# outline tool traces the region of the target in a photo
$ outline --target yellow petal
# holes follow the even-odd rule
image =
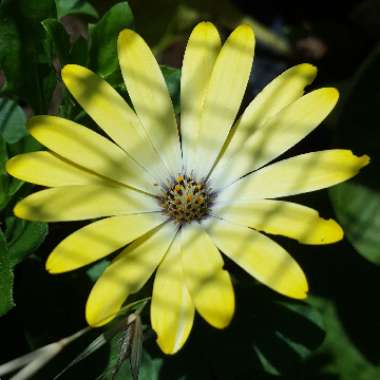
[[[231,160],[239,153],[253,133],[259,130],[263,125],[266,120],[275,115],[285,107],[303,95],[304,88],[313,81],[316,75],[317,71],[315,67],[309,64],[301,64],[292,67],[284,72],[269,83],[250,103],[234,126],[224,147],[224,152],[214,172],[213,176],[219,187],[223,186],[224,181],[231,183],[233,181],[227,176],[221,174],[226,172],[224,167],[231,164]],[[234,177],[234,171],[231,167],[229,171]]]
[[[274,163],[239,180],[221,192],[216,202],[232,202],[235,200],[249,200],[267,198],[275,198],[288,196],[317,190],[332,186],[344,181],[356,175],[362,167],[366,166],[369,162],[369,157],[365,155],[359,157],[354,155],[351,151],[335,149],[308,153],[297,156]]]
[[[322,88],[309,93],[284,108],[278,113],[269,119],[257,130],[250,136],[245,136],[245,138],[231,155],[219,163],[213,176],[214,187],[222,187],[233,182],[240,177],[264,165],[288,150],[302,139],[318,126],[327,116],[335,106],[339,96],[338,91],[334,88]],[[237,137],[233,136],[232,140]]]
[[[163,352],[167,354],[173,354],[182,348],[188,337],[192,328],[195,310],[193,303],[187,289],[184,284],[184,281],[180,259],[180,248],[176,238],[159,267],[156,274],[154,282],[151,306],[151,324],[157,335],[157,342]]]
[[[122,73],[127,89],[135,110],[154,146],[160,154],[170,171],[175,175],[180,171],[182,166],[179,142],[179,137],[173,108],[169,93],[163,76],[158,64],[149,48],[141,37],[132,30],[125,29],[119,34],[118,41],[118,55]]]
[[[213,24],[209,22],[200,22],[193,30],[188,41],[183,61],[181,76],[181,129],[182,145],[184,165],[190,172],[194,167],[195,149],[199,134],[201,111],[207,87],[215,61],[221,46],[221,42],[219,34],[217,30]]]
[[[297,240],[301,243],[308,244],[327,244],[337,242],[343,238],[343,232],[341,228],[334,220],[321,218],[316,210],[311,208],[294,203],[274,200],[257,200],[250,202],[239,202],[219,207],[213,208],[213,214],[228,221],[253,228],[270,234],[281,235]]]
[[[70,64],[65,66],[62,70],[62,78],[67,88],[77,101],[98,125],[123,149],[147,169],[151,169],[156,162],[160,163],[160,157],[153,148],[139,120],[134,112],[120,95],[109,84],[87,68],[77,65]],[[163,166],[160,173],[166,173]]]
[[[252,100],[237,123],[237,129],[244,133],[246,138],[250,136],[252,132],[264,124],[264,122],[303,95],[305,87],[311,83],[315,78],[317,71],[315,66],[308,64],[299,64],[288,69],[274,79]]]
[[[42,144],[59,155],[87,169],[112,180],[144,190],[154,191],[153,182],[152,177],[124,152],[116,145],[107,139],[85,127],[66,119],[53,116],[35,116],[28,120],[28,128],[30,133]]]
[[[220,253],[208,235],[198,223],[193,223],[184,227],[181,231],[181,254],[183,271],[186,285],[193,301],[196,309],[200,314],[208,323],[217,328],[224,328],[229,324],[233,316],[235,304],[234,293],[230,277],[227,271],[223,270],[224,263]]]
[[[216,60],[210,79],[205,97],[201,119],[199,140],[197,146],[197,172],[201,178],[207,175],[212,167],[220,151],[237,114],[246,89],[251,69],[253,57],[255,40],[252,29],[246,25],[241,25],[233,31],[223,46]]]
[[[79,268],[100,259],[122,247],[164,222],[164,217],[159,213],[146,213],[142,214],[125,215],[107,218],[92,223],[78,230],[71,234],[58,244],[49,256],[46,263],[46,269],[51,273],[60,273]]]
[[[74,185],[84,185],[98,183],[104,183],[108,181],[104,178],[100,177],[52,153],[39,151],[17,155],[6,162],[6,171],[13,176],[21,180],[48,187],[54,187]]]
[[[134,293],[141,289],[157,267],[170,246],[176,232],[176,227],[170,223],[166,223],[129,245],[112,263],[105,271],[98,280],[92,289],[86,304],[86,319],[90,326],[100,326],[105,324],[114,318],[129,295]]]
[[[117,186],[88,185],[84,186],[71,186],[55,188],[39,191],[28,196],[15,205],[14,214],[20,218],[35,221],[46,221],[44,222],[83,220],[115,215],[130,214],[155,211],[160,211],[160,207],[154,198],[140,192],[125,187]]]
[[[276,291],[291,298],[302,299],[307,296],[308,287],[306,278],[301,268],[291,256],[279,245],[267,237],[256,231],[246,227],[233,224],[220,220],[214,219],[210,219],[207,230],[217,247],[225,254],[245,270],[259,281]]]

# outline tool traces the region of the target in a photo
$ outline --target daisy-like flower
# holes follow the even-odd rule
[[[71,94],[102,130],[106,137],[74,122],[56,116],[35,116],[28,121],[29,132],[49,150],[15,156],[7,164],[7,171],[17,178],[50,188],[31,194],[17,204],[14,211],[19,218],[49,222],[97,219],[67,237],[51,253],[45,266],[50,273],[66,272],[94,262],[125,246],[96,282],[87,300],[86,317],[90,326],[100,326],[114,318],[129,295],[139,291],[155,271],[151,309],[151,324],[157,335],[157,343],[165,353],[175,353],[184,345],[192,327],[195,310],[212,326],[224,329],[230,322],[235,309],[234,293],[229,273],[223,267],[223,253],[259,281],[281,294],[296,299],[304,299],[309,291],[305,275],[294,259],[279,245],[262,232],[289,237],[305,244],[325,244],[339,241],[344,233],[335,221],[321,218],[316,210],[278,198],[329,187],[353,177],[369,160],[367,156],[358,157],[347,150],[328,150],[308,153],[268,164],[293,146],[320,124],[335,106],[339,95],[335,88],[321,88],[304,95],[304,89],[316,76],[316,68],[308,64],[295,65],[269,83],[237,119],[238,113],[251,70],[255,41],[252,29],[245,25],[237,27],[222,46],[219,35],[212,23],[198,24],[190,36],[184,56],[181,80],[181,115],[178,129],[170,97],[161,70],[149,48],[140,36],[131,30],[121,31],[118,40],[119,65],[134,109],[105,81],[85,67],[69,64],[62,69],[62,78]]]

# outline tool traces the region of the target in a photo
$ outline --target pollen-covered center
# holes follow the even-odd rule
[[[189,223],[194,220],[200,220],[208,215],[212,202],[213,194],[206,182],[194,180],[191,176],[184,175],[180,175],[171,182],[171,184],[163,189],[163,194],[160,198],[160,203],[164,213],[168,215],[179,224]]]

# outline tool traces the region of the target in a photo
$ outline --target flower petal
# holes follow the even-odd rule
[[[343,238],[343,232],[340,226],[334,220],[321,218],[316,210],[311,208],[294,203],[274,200],[257,200],[252,202],[240,202],[213,208],[213,214],[226,220],[227,221],[250,227],[270,234],[281,235],[297,240],[301,243],[308,244],[327,244],[337,242]]]
[[[250,103],[232,129],[224,147],[224,151],[217,165],[214,170],[213,176],[220,187],[223,186],[223,179],[231,183],[233,181],[229,177],[221,174],[226,172],[222,169],[231,162],[231,160],[244,146],[247,140],[264,125],[269,118],[275,115],[287,106],[303,95],[305,87],[313,81],[316,75],[317,71],[315,67],[309,64],[302,64],[291,67],[287,70],[270,82]],[[234,174],[232,168],[229,173]]]
[[[244,138],[249,137],[253,131],[261,127],[268,119],[276,114],[284,108],[292,103],[304,94],[304,88],[311,83],[315,79],[317,72],[316,67],[307,63],[294,66],[285,71],[270,82],[250,103],[237,123],[239,131],[244,133]]]
[[[256,231],[246,227],[233,224],[220,220],[214,219],[210,219],[208,225],[207,230],[217,247],[225,254],[245,270],[259,281],[276,291],[291,298],[302,299],[306,297],[308,289],[307,281],[301,268],[291,256],[279,245],[269,238]]]
[[[74,185],[84,185],[98,183],[104,183],[108,182],[105,178],[98,176],[52,153],[44,151],[33,152],[17,155],[8,160],[6,164],[6,169],[9,174],[21,180],[47,187],[56,187]]]
[[[145,42],[138,34],[131,30],[125,29],[119,34],[118,41],[118,53],[121,71],[131,99],[137,114],[152,142],[155,148],[160,154],[170,171],[175,175],[181,170],[182,165],[179,142],[179,138],[173,106],[170,97],[165,81],[159,66],[151,51]]]
[[[369,163],[369,157],[365,155],[359,157],[354,155],[351,151],[335,149],[308,153],[300,155],[274,163],[239,180],[223,190],[217,198],[217,202],[233,202],[236,198],[240,201],[252,200],[266,198],[275,198],[288,196],[317,190],[332,186],[344,181],[356,175],[360,169]]]
[[[150,175],[116,145],[107,139],[85,127],[69,120],[53,116],[35,116],[28,120],[28,128],[33,137],[37,139],[40,143],[59,155],[85,168],[105,177],[124,184],[138,188],[143,190],[154,191],[154,181]]]
[[[134,112],[116,90],[104,80],[87,68],[77,65],[71,64],[65,66],[62,70],[62,78],[67,88],[77,101],[98,125],[123,149],[148,170],[158,163],[160,163],[160,158],[150,142],[140,121]],[[161,162],[161,166],[156,168],[162,174],[167,173]]]
[[[141,214],[126,215],[107,218],[92,223],[78,230],[71,234],[59,243],[49,256],[46,263],[46,269],[51,273],[61,273],[76,269],[86,265],[106,256],[136,239],[164,222],[164,217],[159,213],[145,213]]]
[[[43,221],[47,222],[64,221],[83,220],[115,215],[132,214],[155,211],[160,211],[160,208],[155,198],[134,190],[125,187],[117,186],[87,185],[85,186],[70,186],[55,188],[39,191],[28,196],[16,204],[14,211],[15,215],[20,218],[35,221]]]
[[[198,223],[192,223],[181,230],[181,248],[182,266],[186,285],[197,310],[200,314],[208,323],[217,328],[225,328],[230,322],[234,313],[235,304],[234,293],[230,277],[227,271],[223,270],[224,263],[220,253],[208,235]]]
[[[188,41],[183,61],[181,76],[181,128],[182,146],[184,165],[189,171],[194,167],[195,150],[199,135],[200,121],[201,112],[207,87],[215,61],[221,46],[221,42],[219,34],[217,30],[213,24],[209,22],[200,22],[193,30]]]
[[[233,31],[223,46],[216,60],[210,79],[204,101],[203,109],[201,117],[200,132],[196,155],[198,160],[196,173],[199,173],[200,178],[207,176],[220,152],[239,109],[243,98],[248,81],[251,69],[253,57],[255,40],[253,31],[248,25],[241,25]]]
[[[104,325],[116,316],[127,297],[141,289],[157,267],[168,249],[176,233],[176,227],[171,223],[165,223],[165,224],[148,233],[128,246],[112,263],[105,271],[98,280],[92,289],[86,304],[86,318],[89,325],[94,327]]]
[[[226,157],[223,161],[219,162],[213,174],[213,182],[215,187],[221,187],[233,182],[240,177],[264,165],[280,155],[289,149],[301,140],[319,125],[327,116],[335,106],[339,96],[338,91],[334,88],[322,88],[311,92],[300,98],[293,103],[284,108],[274,116],[266,120],[264,124],[250,136],[246,135],[244,140],[241,141],[239,146],[235,146],[236,151],[227,153]],[[233,136],[232,141],[237,137]]]
[[[181,263],[180,248],[176,238],[159,267],[156,274],[154,282],[151,306],[151,321],[152,327],[157,334],[157,342],[163,352],[167,354],[173,354],[182,348],[188,337],[192,328],[195,311],[193,303],[186,287],[185,286]]]

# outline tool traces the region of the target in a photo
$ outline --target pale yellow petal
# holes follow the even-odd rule
[[[99,183],[107,183],[106,179],[79,167],[73,163],[52,153],[43,151],[39,151],[17,155],[6,162],[6,171],[13,176],[24,181],[48,187],[56,187],[74,185],[83,185]]]
[[[245,139],[236,148],[235,152],[230,152],[229,157],[226,151],[226,157],[219,162],[213,174],[213,182],[215,187],[222,187],[229,183],[233,182],[240,177],[262,166],[276,158],[296,144],[317,127],[327,116],[335,106],[339,96],[338,91],[334,88],[321,88],[305,95],[283,109],[275,115],[270,118],[257,130],[250,136],[245,136]],[[232,141],[237,137],[233,136]],[[230,150],[228,146],[227,151]]]
[[[332,186],[347,180],[357,174],[362,167],[366,166],[369,162],[368,156],[364,155],[359,157],[354,155],[351,151],[335,149],[304,154],[280,161],[265,167],[239,180],[222,191],[218,197],[216,202],[232,202],[235,200],[250,200],[266,198],[274,198],[283,197],[318,190]]]
[[[119,34],[117,46],[121,71],[129,94],[135,110],[155,148],[160,154],[167,166],[175,176],[181,170],[182,166],[178,131],[173,108],[169,93],[163,76],[158,64],[150,49],[145,42],[138,34],[131,30],[125,29]]]
[[[20,218],[35,221],[43,221],[47,222],[83,220],[115,215],[132,214],[155,211],[160,211],[160,208],[155,198],[134,190],[125,187],[119,186],[85,185],[86,186],[70,186],[47,189],[31,194],[16,204],[14,211],[15,215]]]
[[[86,304],[86,319],[90,326],[100,326],[105,324],[114,318],[129,295],[134,293],[141,289],[157,267],[167,251],[176,233],[176,227],[170,223],[166,223],[132,243],[119,255],[105,271],[98,280],[92,289]]]
[[[261,127],[268,119],[276,114],[284,108],[292,103],[304,94],[304,88],[314,80],[318,71],[315,66],[306,63],[294,66],[288,69],[274,79],[252,100],[243,113],[237,124],[237,129],[244,133],[247,139],[253,131]]]
[[[94,222],[78,230],[71,234],[59,243],[49,256],[46,263],[46,269],[51,273],[61,273],[76,269],[91,263],[121,248],[144,234],[165,221],[164,217],[159,213],[144,213],[142,214],[136,214],[111,217]]]
[[[199,135],[200,121],[201,111],[207,87],[215,61],[221,46],[221,42],[219,34],[217,30],[213,24],[209,22],[200,22],[193,30],[191,34],[185,51],[181,73],[181,128],[182,146],[184,165],[190,173],[194,166],[195,150]]]
[[[256,279],[279,293],[292,298],[301,299],[307,297],[308,287],[306,278],[301,268],[291,256],[279,245],[269,238],[255,230],[242,226],[215,219],[210,219],[207,230],[217,247],[225,254]]]
[[[257,200],[250,202],[238,202],[218,207],[212,209],[213,214],[228,221],[276,235],[282,235],[297,240],[301,243],[308,244],[327,244],[337,242],[343,238],[343,232],[340,226],[334,220],[321,218],[317,211],[311,208],[294,203],[275,200]]]
[[[62,70],[62,79],[68,89],[77,101],[97,124],[123,149],[147,169],[152,169],[152,166],[160,163],[160,158],[150,142],[138,118],[135,113],[115,89],[104,80],[88,69],[78,65],[71,64],[65,66]],[[160,174],[166,174],[165,167],[158,165],[155,170],[160,170]]]
[[[235,124],[229,135],[224,147],[224,151],[217,166],[214,170],[214,181],[219,183],[219,187],[224,185],[223,179],[227,183],[233,182],[229,177],[222,174],[225,173],[224,167],[228,165],[242,149],[249,138],[264,125],[266,120],[275,115],[285,107],[303,95],[305,87],[313,81],[316,75],[317,71],[315,67],[309,64],[301,64],[292,67],[284,72],[269,83],[251,102]],[[230,173],[234,177],[234,172],[231,167]]]
[[[32,136],[37,139],[40,143],[59,155],[87,169],[112,180],[147,191],[154,191],[154,181],[152,177],[123,151],[116,145],[107,139],[87,128],[69,120],[54,116],[35,116],[28,120],[28,129]]]
[[[151,321],[152,327],[157,335],[157,342],[163,352],[167,354],[173,354],[180,350],[186,341],[192,328],[195,311],[194,306],[185,284],[180,259],[180,248],[176,238],[159,267],[156,274],[154,282],[151,306]]]
[[[181,230],[181,254],[183,271],[186,285],[193,301],[196,309],[199,313],[208,323],[217,328],[225,328],[230,322],[234,313],[235,304],[234,293],[230,277],[227,271],[223,269],[224,262],[220,253],[208,235],[198,223],[194,223],[187,225]]]
[[[224,143],[240,107],[246,88],[251,70],[254,51],[255,40],[253,31],[248,25],[241,25],[233,31],[223,46],[216,60],[210,79],[205,97],[201,119],[199,140],[197,144],[197,151],[196,155],[197,163],[196,173],[198,173],[201,178],[207,175],[211,169]]]

